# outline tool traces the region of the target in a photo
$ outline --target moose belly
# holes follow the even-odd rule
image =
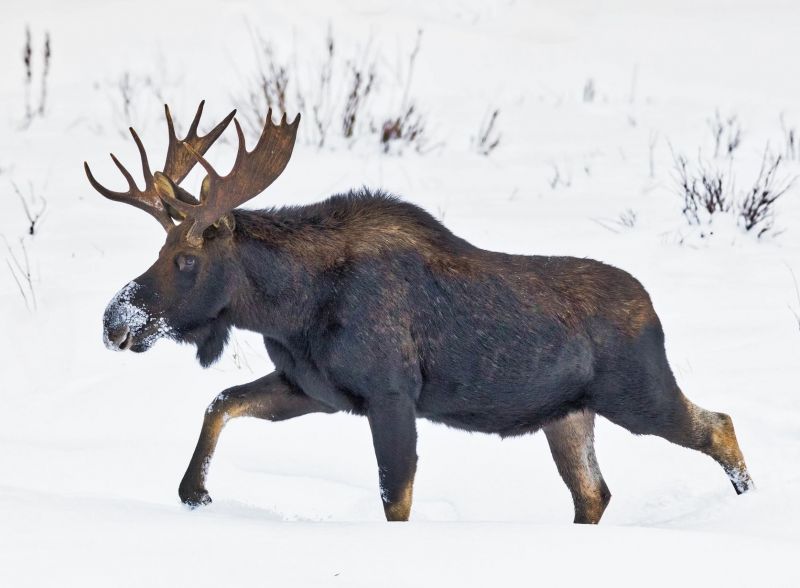
[[[309,361],[304,359],[300,354],[292,352],[290,348],[274,339],[265,337],[264,342],[269,356],[278,371],[284,374],[287,379],[302,390],[307,395],[337,410],[361,414],[365,413],[363,399],[331,383],[328,377]]]
[[[467,430],[508,436],[528,433],[539,429],[546,424],[584,406],[586,386],[593,378],[593,352],[586,338],[574,338],[546,348],[524,345],[511,349],[506,348],[502,354],[473,354],[443,353],[437,359],[434,369],[427,369],[417,408],[418,415],[432,421]]]

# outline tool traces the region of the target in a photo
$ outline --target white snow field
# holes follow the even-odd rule
[[[800,586],[800,300],[793,274],[800,279],[800,184],[776,201],[774,228],[760,239],[743,229],[734,210],[692,227],[683,216],[672,151],[734,176],[738,194],[752,186],[766,146],[787,156],[777,174],[785,181],[800,173],[800,162],[787,143],[791,128],[800,128],[800,76],[797,71],[800,7],[796,0],[424,1],[317,0],[180,2],[3,0],[0,12],[0,232],[3,236],[0,286],[0,586],[440,586],[569,585]],[[555,469],[543,434],[504,440],[419,422],[419,461],[411,523],[385,524],[377,487],[377,473],[367,421],[349,415],[312,415],[276,424],[244,418],[229,422],[210,470],[211,506],[192,511],[180,504],[176,491],[197,439],[205,407],[222,389],[263,376],[272,369],[257,335],[237,331],[221,362],[204,371],[194,360],[194,349],[164,341],[146,354],[110,353],[102,346],[101,312],[116,291],[154,262],[165,235],[148,215],[99,197],[84,178],[84,159],[103,183],[120,190],[125,183],[106,154],[113,150],[139,178],[137,151],[125,128],[132,123],[141,133],[154,168],[165,153],[164,100],[184,130],[200,99],[207,99],[203,131],[234,107],[247,108],[244,96],[256,71],[254,37],[269,39],[277,55],[312,79],[320,72],[329,25],[341,58],[375,59],[379,84],[368,118],[399,111],[417,30],[424,31],[408,94],[426,117],[430,151],[383,154],[375,134],[342,140],[335,120],[330,144],[319,150],[309,137],[311,117],[300,123],[305,134],[282,178],[246,207],[313,202],[355,186],[381,187],[428,209],[457,234],[484,248],[518,253],[587,256],[624,268],[643,281],[663,322],[671,364],[685,394],[702,407],[730,413],[758,490],[737,498],[721,468],[708,458],[655,437],[636,437],[600,418],[596,433],[597,456],[613,497],[600,526],[572,526],[572,502]],[[33,39],[31,109],[39,108],[45,30],[50,32],[51,54],[44,114],[26,122],[26,81],[22,55],[27,25]],[[741,124],[741,144],[731,158],[715,152],[709,121],[716,112]],[[486,158],[470,142],[493,108],[499,108],[500,145]],[[208,155],[223,171],[232,160],[234,132]],[[48,206],[32,237],[16,186],[36,214],[44,197]],[[32,284],[22,274],[25,245]],[[196,171],[186,184],[196,191],[201,175]],[[332,89],[340,103],[346,86]]]

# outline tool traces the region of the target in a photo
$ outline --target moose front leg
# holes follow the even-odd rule
[[[275,372],[250,383],[228,389],[219,394],[211,403],[206,411],[200,437],[189,465],[179,487],[179,495],[182,502],[192,507],[209,504],[212,500],[205,488],[206,473],[223,427],[230,419],[245,416],[277,421],[285,420],[306,414],[319,412],[332,413],[336,410],[315,400],[290,383],[279,372]]]
[[[395,398],[391,400],[384,400],[368,409],[368,415],[379,471],[379,480],[382,500],[387,521],[407,521],[410,513],[414,478],[417,464],[415,411],[412,401],[408,398]]]

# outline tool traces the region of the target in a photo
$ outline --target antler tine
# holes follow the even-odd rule
[[[202,100],[199,105],[188,132],[187,134],[187,138],[192,136],[197,137],[197,131],[204,106],[205,102],[206,101]]]
[[[238,142],[236,157],[231,171],[228,175],[230,176],[237,167],[239,167],[244,159],[248,154],[246,147],[246,143],[243,131],[238,120],[234,118],[234,125],[236,130]],[[186,146],[187,149],[201,166],[205,169],[210,178],[223,179],[209,162],[199,153],[188,144]],[[208,197],[207,192],[200,197]]]
[[[247,154],[245,137],[241,126],[238,120],[234,119],[234,123],[237,135],[238,144],[237,145],[237,153],[233,168],[234,169],[242,162]]]
[[[123,175],[128,183],[130,192],[139,191],[135,181],[130,173],[121,163],[116,157],[113,153],[109,153],[112,160]]]
[[[207,134],[201,137],[197,132],[205,101],[201,101],[187,133],[182,141],[177,138],[172,118],[168,106],[165,104],[165,111],[168,127],[168,137],[169,141],[166,159],[162,172],[176,184],[180,184],[197,162],[186,146],[190,147],[201,155],[205,153],[224,131],[236,114],[236,109],[230,113]]]
[[[187,235],[187,240],[194,243],[202,243],[202,232],[209,226],[213,224],[232,210],[265,190],[284,170],[292,154],[300,119],[299,113],[292,123],[288,123],[285,113],[279,125],[273,124],[270,108],[260,137],[253,151],[247,151],[244,135],[238,120],[234,119],[239,142],[236,159],[230,172],[225,176],[220,176],[207,160],[192,146],[185,143],[187,150],[208,173],[201,196],[201,203],[188,215],[194,222]]]
[[[90,183],[95,190],[108,199],[130,204],[152,215],[162,226],[167,232],[174,225],[163,203],[154,189],[152,175],[145,150],[134,128],[129,128],[140,154],[145,182],[145,190],[139,189],[132,175],[112,152],[110,155],[113,161],[125,178],[128,184],[128,191],[124,192],[112,191],[98,182],[93,175],[87,162],[84,162],[85,172]]]
[[[129,130],[136,144],[139,151],[146,184],[149,187],[152,183],[153,178],[145,149],[141,140],[133,127],[129,127]]]

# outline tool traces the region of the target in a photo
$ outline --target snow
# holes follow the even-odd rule
[[[296,0],[289,4],[250,1],[170,2],[5,0],[0,28],[0,232],[7,241],[4,257],[22,259],[21,237],[30,260],[37,308],[28,309],[8,267],[0,268],[0,585],[164,586],[187,585],[412,586],[598,582],[602,585],[797,585],[800,535],[800,300],[792,274],[800,277],[800,185],[777,202],[776,236],[759,239],[743,232],[732,217],[716,217],[711,228],[687,225],[675,187],[672,151],[710,159],[709,117],[738,115],[744,139],[730,168],[743,189],[756,177],[766,143],[779,152],[785,144],[781,124],[800,126],[800,83],[791,57],[800,29],[800,7],[791,0],[650,0],[503,2],[468,0],[392,2]],[[378,52],[387,109],[403,89],[397,79],[420,28],[424,31],[410,91],[428,118],[434,151],[384,156],[372,138],[320,150],[302,141],[282,177],[248,207],[312,202],[358,185],[382,187],[429,209],[458,234],[483,247],[510,252],[588,256],[625,268],[646,285],[665,328],[669,358],[683,390],[698,405],[730,414],[758,491],[737,497],[722,470],[707,457],[651,437],[635,437],[599,418],[596,434],[598,460],[613,497],[599,527],[571,526],[572,504],[541,435],[502,440],[419,422],[419,465],[411,523],[384,523],[368,425],[348,415],[312,415],[279,424],[241,418],[228,422],[208,475],[213,505],[192,511],[180,505],[176,489],[193,450],[205,410],[219,391],[264,375],[272,369],[256,335],[237,332],[219,364],[202,371],[191,349],[164,339],[146,354],[110,353],[102,346],[102,310],[117,290],[153,263],[164,233],[148,215],[97,196],[85,180],[82,161],[112,190],[125,185],[106,153],[115,152],[138,179],[138,157],[126,125],[139,130],[154,166],[162,160],[167,142],[161,100],[167,100],[180,128],[185,129],[200,99],[207,99],[202,132],[236,106],[254,65],[252,34],[257,30],[307,72],[319,65],[328,24],[345,53]],[[53,51],[46,113],[24,128],[24,74],[21,57],[26,23],[34,39],[34,103],[43,31],[50,31]],[[476,154],[470,143],[483,117],[497,106],[501,145],[488,158]],[[33,238],[12,184],[45,197],[48,206]],[[121,110],[119,81],[125,71],[139,84],[127,119]],[[234,158],[233,134],[208,156],[221,171]],[[629,209],[637,215],[632,228],[617,221]],[[584,102],[583,88],[592,79],[595,100]],[[786,163],[787,176],[800,174],[798,159]],[[201,176],[194,173],[186,184],[196,190]]]

